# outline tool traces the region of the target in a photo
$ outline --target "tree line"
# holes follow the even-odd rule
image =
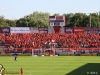
[[[49,27],[49,16],[64,16],[62,15],[66,16],[66,26],[70,27],[74,26],[72,27],[100,27],[100,12],[98,13],[92,13],[88,14],[84,13],[74,13],[76,14],[72,13],[67,13],[69,14],[63,13],[65,14],[61,15],[58,13],[53,14],[55,15],[50,15],[50,13],[46,12],[40,12],[36,11],[31,14],[27,15],[24,16],[24,17],[17,20],[13,20],[5,19],[4,16],[0,16],[0,27]]]

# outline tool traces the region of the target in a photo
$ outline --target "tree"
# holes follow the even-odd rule
[[[40,12],[36,11],[31,14],[27,15],[24,16],[24,17],[17,20],[13,20],[5,19],[4,16],[0,16],[0,27],[16,27],[14,26],[21,27],[49,27],[49,19],[50,13],[46,12]],[[79,27],[90,27],[90,23],[91,23],[91,27],[100,27],[100,11],[98,15],[98,13],[91,13],[91,15],[86,15],[86,13],[74,13],[76,14],[71,13],[65,14],[67,13],[62,14],[66,16],[66,26],[70,27],[68,26]],[[52,15],[55,16],[63,16],[58,13],[56,13]],[[91,18],[91,22],[90,20]]]
[[[11,27],[16,27],[16,20],[12,20],[6,19],[6,23]]]
[[[66,25],[65,26],[71,27],[70,26],[71,20],[70,22],[71,18],[75,15],[72,13],[68,13],[70,14],[63,14],[63,16],[66,16]]]
[[[37,12],[35,12],[32,14],[25,16],[23,16],[25,17],[20,19],[16,22],[17,26],[21,26],[32,27],[48,27],[49,25],[49,19],[50,13],[46,12],[47,13],[39,12],[35,11]],[[23,26],[22,24],[23,22]],[[21,21],[21,22],[20,23],[20,21]]]
[[[86,25],[87,24],[83,22],[86,22],[84,21],[88,19],[85,18],[88,16],[84,13],[75,13],[73,17],[71,17],[70,22],[70,24],[68,25],[78,27],[82,26],[85,27]]]
[[[0,16],[0,27],[8,27],[10,25],[7,24],[5,18],[4,20],[4,16]]]
[[[4,16],[0,16],[0,27],[15,27],[16,25],[16,21],[18,20],[13,20],[5,19]]]
[[[91,27],[100,27],[99,19],[100,19],[98,14],[97,13],[93,13],[89,16],[91,16]]]

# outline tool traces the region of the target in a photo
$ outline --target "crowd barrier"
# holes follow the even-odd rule
[[[83,50],[84,51],[88,50],[95,51],[100,51],[100,48],[45,48],[41,50],[56,50],[56,51],[58,50],[62,50],[64,52],[68,50],[70,51],[74,50],[79,51]],[[42,49],[30,48],[5,48],[5,50],[15,50],[19,51],[30,50],[28,51],[36,50],[40,50]]]
[[[52,48],[44,49],[40,50],[42,49],[27,48],[15,48],[13,49],[9,48],[5,48],[5,50],[8,54],[5,56],[10,56],[11,54],[9,53],[16,53],[14,52],[20,53],[17,55],[22,56],[31,56],[33,54],[37,54],[35,55],[42,56],[44,53],[46,55],[47,52],[48,55],[47,56],[50,55],[48,56],[52,55],[65,56],[100,56],[100,52],[100,48]],[[28,53],[24,54],[22,54],[26,51]],[[86,53],[79,53],[81,52],[85,51],[84,52]],[[99,51],[99,54],[96,53],[98,53]]]

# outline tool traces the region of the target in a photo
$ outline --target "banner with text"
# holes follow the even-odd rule
[[[30,33],[39,33],[38,28],[32,27],[30,27]]]
[[[10,33],[10,28],[8,27],[3,27],[0,29],[1,31],[1,33]]]
[[[100,28],[98,28],[94,27],[94,33],[99,34],[100,34]]]
[[[94,28],[89,27],[85,27],[84,29],[85,33],[94,33]]]
[[[84,27],[74,27],[74,33],[84,33]]]
[[[11,27],[10,30],[11,33],[30,33],[30,28],[28,27]]]
[[[40,34],[41,33],[48,33],[48,28],[38,28]]]
[[[70,34],[74,32],[74,28],[72,27],[64,27],[64,32]]]
[[[0,29],[0,33],[2,33],[1,27]]]

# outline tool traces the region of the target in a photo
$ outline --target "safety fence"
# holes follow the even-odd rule
[[[5,56],[6,53],[6,56],[10,56],[16,54],[16,53],[20,56],[24,56],[22,55],[27,56],[100,56],[100,48],[55,48],[41,49],[26,48],[4,48],[5,54],[0,54],[0,55],[4,56],[3,55]]]

